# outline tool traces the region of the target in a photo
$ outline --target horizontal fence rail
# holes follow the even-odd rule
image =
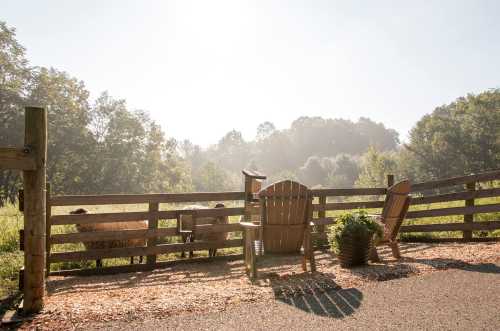
[[[96,205],[125,204],[159,203],[173,203],[196,202],[244,200],[245,196],[244,192],[235,191],[237,192],[210,192],[188,193],[145,194],[144,195],[138,194],[94,195],[59,196],[55,196],[51,197],[51,205],[56,206]]]
[[[15,169],[28,171],[37,169],[36,159],[33,154],[29,148],[18,148],[2,147],[0,150],[0,169]]]
[[[192,250],[206,250],[214,248],[221,248],[242,247],[243,242],[242,239],[234,239],[215,242],[198,242],[186,243],[164,244],[151,247],[136,247],[118,248],[100,249],[80,251],[59,253],[52,253],[49,259],[50,263],[90,260],[109,258],[113,258],[139,256],[155,255],[180,252]]]
[[[140,212],[128,212],[110,213],[88,214],[64,215],[56,215],[52,216],[50,221],[51,225],[78,224],[108,223],[113,222],[128,222],[146,220],[152,217],[159,219],[175,219],[180,215],[195,215],[198,217],[209,217],[232,216],[242,215],[244,212],[244,208],[240,207],[234,208],[195,209],[175,210],[148,212],[150,211]]]
[[[479,174],[470,175],[450,178],[446,179],[429,181],[420,183],[412,184],[412,192],[417,192],[426,190],[439,188],[460,185],[477,182],[482,182],[496,180],[500,179],[500,169],[495,171],[487,172]]]

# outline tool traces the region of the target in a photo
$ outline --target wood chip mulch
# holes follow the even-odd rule
[[[469,243],[425,244],[405,243],[401,244],[402,259],[398,260],[393,259],[389,249],[382,247],[378,250],[383,262],[350,269],[344,269],[340,267],[336,258],[329,252],[316,252],[317,274],[302,273],[300,258],[294,257],[279,258],[279,263],[269,260],[259,269],[260,275],[259,279],[253,283],[249,281],[244,272],[243,261],[220,261],[204,263],[179,264],[168,268],[145,272],[101,276],[81,277],[51,277],[48,282],[47,289],[48,294],[44,311],[36,316],[31,322],[21,326],[21,329],[84,329],[89,322],[102,322],[118,320],[127,321],[155,318],[163,318],[173,315],[194,312],[222,311],[231,306],[246,302],[272,300],[306,294],[312,291],[326,291],[334,289],[356,288],[369,282],[382,281],[423,274],[451,268],[471,270],[485,264],[500,264],[500,243]]]

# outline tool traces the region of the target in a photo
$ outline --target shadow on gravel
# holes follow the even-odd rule
[[[312,276],[302,274],[282,277],[271,275],[270,279],[276,300],[306,312],[326,317],[341,318],[354,314],[361,305],[363,298],[362,292],[355,288],[341,289],[339,285],[333,281],[333,277],[329,274],[318,273]]]
[[[485,273],[489,273],[500,274],[500,266],[493,263],[480,263],[474,264],[468,263],[464,261],[455,259],[439,258],[429,258],[425,259],[404,257],[404,260],[410,262],[415,263],[419,263],[423,264],[428,265],[437,269],[457,269],[467,271]]]
[[[195,282],[210,283],[229,280],[242,277],[244,273],[242,261],[229,262],[223,261],[219,261],[211,265],[205,262],[180,264],[160,269],[131,273],[125,273],[109,275],[98,275],[79,277],[67,277],[56,279],[51,279],[47,284],[47,291],[49,295],[67,294],[74,293],[98,293],[104,290],[108,290],[137,287],[153,287],[168,283],[170,285],[182,285]]]

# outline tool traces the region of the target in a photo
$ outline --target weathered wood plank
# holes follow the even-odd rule
[[[196,230],[195,230],[197,234],[204,233],[221,233],[230,232],[243,231],[243,230],[242,226],[238,223],[231,223],[229,224],[206,224],[196,225]]]
[[[466,184],[472,182],[482,182],[487,181],[496,180],[500,179],[500,169],[495,171],[487,172],[479,174],[464,176],[449,178],[446,179],[429,181],[420,183],[412,184],[412,192],[421,191],[425,190],[451,186],[460,185]]]
[[[80,224],[100,223],[119,222],[137,221],[146,220],[153,213],[147,212],[122,212],[118,213],[110,213],[88,214],[64,215],[53,215],[51,218],[51,225]],[[176,212],[165,212],[163,211],[154,213],[158,218],[166,219],[175,218]]]
[[[430,232],[453,231],[464,231],[489,230],[493,230],[500,229],[500,221],[483,221],[485,222],[463,223],[454,223],[432,224],[406,225],[400,228],[400,232]]]
[[[209,263],[217,261],[231,261],[240,260],[244,257],[240,254],[235,254],[233,255],[229,255],[210,257],[200,257],[188,259],[187,260],[183,259],[168,261],[157,262],[153,265],[144,264],[140,264],[116,266],[99,268],[63,270],[51,272],[49,276],[80,276],[103,275],[134,272],[141,271],[146,271],[174,266],[175,265],[197,263]]]
[[[243,175],[245,175],[245,176],[253,179],[264,180],[268,177],[267,176],[257,171],[247,169],[243,169],[245,170],[242,170]]]
[[[55,234],[50,237],[50,244],[78,243],[79,242],[104,241],[115,240],[144,239],[172,236],[176,236],[177,232],[175,227],[170,228],[165,228],[137,230],[102,231],[77,233]]]
[[[480,198],[493,197],[500,196],[500,188],[494,188],[490,189],[485,189],[473,191],[466,191],[454,193],[445,194],[428,196],[424,197],[413,197],[411,201],[411,205],[417,205],[434,203],[455,201],[460,200],[475,199]]]
[[[314,197],[327,196],[347,196],[370,195],[382,195],[386,194],[386,188],[351,188],[347,189],[312,189],[311,192]]]
[[[362,201],[360,202],[351,202],[331,203],[327,203],[323,205],[321,204],[313,204],[313,211],[339,210],[348,210],[362,208],[382,208],[384,205],[384,201]]]
[[[91,260],[107,258],[111,258],[154,255],[187,251],[205,250],[213,248],[222,248],[241,247],[243,243],[241,239],[234,239],[230,240],[213,242],[197,242],[159,245],[152,247],[134,247],[120,248],[102,249],[57,253],[52,253],[50,257],[50,263],[74,261]]]
[[[10,169],[26,170],[28,171],[37,169],[36,161],[32,152],[27,148],[14,148],[2,147],[0,150],[0,169]]]
[[[456,207],[450,208],[434,209],[418,211],[411,211],[407,213],[406,218],[409,219],[428,217],[434,217],[456,215],[471,214],[496,212],[500,211],[500,204],[490,204],[486,205],[480,205],[468,207]]]
[[[51,225],[78,224],[122,222],[145,220],[154,217],[158,219],[176,219],[179,214],[190,214],[195,213],[199,217],[208,217],[231,216],[243,215],[244,211],[244,207],[240,207],[236,208],[218,208],[190,210],[180,210],[160,211],[132,212],[110,213],[88,214],[66,215],[55,215],[51,217]]]
[[[237,191],[238,192],[205,192],[183,193],[140,194],[124,194],[102,195],[82,195],[52,196],[51,201],[52,206],[87,205],[129,204],[152,203],[171,203],[194,202],[219,201],[244,200],[246,193]]]

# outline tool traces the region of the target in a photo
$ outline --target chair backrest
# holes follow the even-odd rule
[[[395,184],[388,189],[382,213],[382,221],[384,224],[384,241],[390,241],[395,240],[401,225],[408,210],[410,199],[409,193],[411,188],[409,180],[405,180]]]
[[[287,180],[272,184],[259,192],[259,195],[261,207],[264,253],[295,253],[300,251],[304,238],[304,231],[309,230],[308,221],[310,217],[312,198],[310,190],[305,186],[297,182]]]

